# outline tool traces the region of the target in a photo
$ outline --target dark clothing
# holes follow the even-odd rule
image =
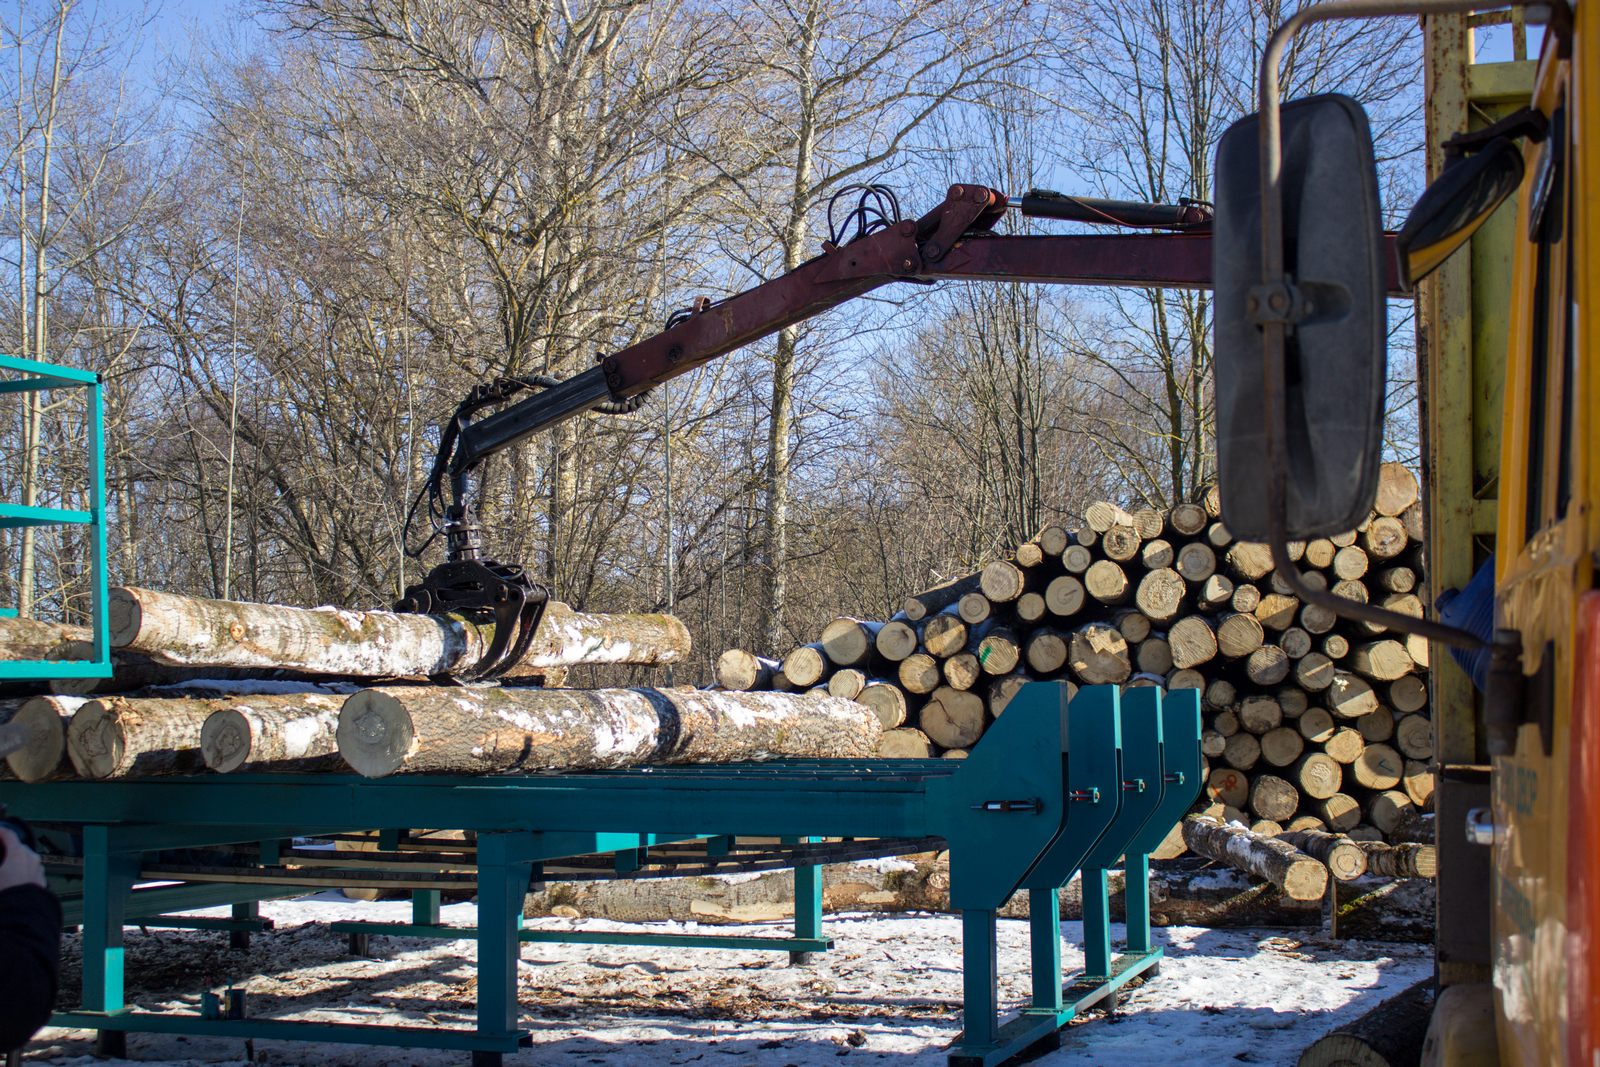
[[[0,891],[0,1052],[18,1049],[48,1020],[56,997],[60,957],[61,907],[54,895],[40,886],[22,885]]]

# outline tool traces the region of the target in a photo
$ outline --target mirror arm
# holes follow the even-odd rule
[[[1419,635],[1446,645],[1476,651],[1486,644],[1467,631],[1425,618],[1415,618],[1309,587],[1289,556],[1287,545],[1287,483],[1284,345],[1287,331],[1293,319],[1295,287],[1285,273],[1281,177],[1282,161],[1279,68],[1288,41],[1304,26],[1333,19],[1461,13],[1483,6],[1483,0],[1333,0],[1299,9],[1274,32],[1263,54],[1259,79],[1262,275],[1259,287],[1252,292],[1249,313],[1262,329],[1269,543],[1276,572],[1300,599],[1345,617]]]

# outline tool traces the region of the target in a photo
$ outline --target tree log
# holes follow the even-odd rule
[[[833,673],[827,684],[827,690],[830,696],[847,700],[857,700],[867,684],[868,679],[865,672],[856,668],[843,668]]]
[[[1430,977],[1398,995],[1385,1001],[1356,1020],[1320,1038],[1301,1054],[1296,1067],[1416,1067],[1425,1042],[1434,1003],[1434,979]]]
[[[1366,681],[1351,673],[1344,671],[1334,671],[1326,697],[1327,706],[1336,716],[1348,720],[1372,713],[1379,706],[1376,695]],[[1299,662],[1303,663],[1312,657],[1309,655]]]
[[[493,626],[451,616],[313,609],[193,598],[135,588],[117,588],[110,593],[109,624],[112,644],[175,665],[289,669],[319,674],[358,677],[409,677],[445,674],[476,662],[492,638]],[[532,645],[517,667],[524,670],[589,663],[668,664],[684,659],[691,651],[688,629],[670,615],[599,615],[575,612],[562,603],[548,604]]]
[[[1004,710],[1018,691],[1032,680],[1025,673],[1016,673],[996,678],[988,687],[988,705],[991,716],[998,717]],[[1069,685],[1069,700],[1072,691],[1070,682]]]
[[[879,630],[875,642],[876,650],[883,659],[892,663],[899,663],[915,652],[919,641],[919,636],[914,626],[907,620],[896,619],[888,622]]]
[[[1231,605],[1234,589],[1232,581],[1224,575],[1214,574],[1203,580],[1196,596],[1197,605],[1203,611],[1215,611]]]
[[[944,748],[967,748],[980,738],[985,727],[984,702],[980,695],[943,686],[936,689],[921,710],[920,725],[923,732],[936,744]]]
[[[1326,867],[1281,839],[1266,839],[1243,828],[1192,814],[1184,819],[1184,840],[1190,850],[1209,859],[1229,865],[1274,884],[1293,900],[1320,900],[1326,892],[1328,875]]]
[[[1343,767],[1324,752],[1314,752],[1304,756],[1295,767],[1293,777],[1302,793],[1314,800],[1326,800],[1337,794],[1342,784]]]
[[[1262,596],[1259,587],[1252,583],[1240,581],[1236,583],[1231,601],[1231,606],[1234,611],[1242,613],[1252,613],[1259,604]]]
[[[842,617],[833,620],[823,628],[820,644],[828,658],[833,664],[843,667],[855,666],[866,661],[873,651],[875,639],[884,624]]]
[[[1382,516],[1399,516],[1408,508],[1417,503],[1419,498],[1419,487],[1415,475],[1401,463],[1382,463],[1374,505],[1375,511]]]
[[[939,657],[950,656],[963,649],[968,641],[968,628],[954,612],[947,610],[927,619],[923,623],[921,638],[923,648],[928,654]]]
[[[963,691],[972,689],[983,675],[977,655],[970,651],[962,651],[945,659],[940,667],[947,686],[953,689]]]
[[[1157,537],[1145,542],[1140,549],[1141,562],[1147,571],[1152,571],[1172,567],[1177,555],[1170,541]]]
[[[1136,646],[1135,662],[1139,672],[1163,676],[1172,670],[1171,646],[1165,638],[1153,635]]]
[[[5,760],[11,774],[23,782],[34,782],[69,776],[73,773],[66,755],[66,728],[72,716],[86,702],[84,698],[56,695],[34,697],[17,703],[9,717],[9,722],[25,734],[23,747],[11,753]]]
[[[1053,556],[1058,557],[1068,546],[1070,541],[1068,532],[1062,527],[1057,525],[1044,527],[1035,538],[1045,556]]]
[[[909,693],[923,695],[930,693],[940,684],[941,673],[938,661],[927,653],[917,652],[900,662],[897,674],[900,686]]]
[[[1255,582],[1268,576],[1273,570],[1273,566],[1270,548],[1263,544],[1251,542],[1239,542],[1230,547],[1225,556],[1225,560],[1230,570],[1238,577],[1246,581]]]
[[[1249,791],[1249,777],[1236,769],[1220,768],[1211,772],[1207,779],[1206,788],[1207,796],[1228,806],[1236,808],[1242,807],[1248,801]]]
[[[133,698],[109,696],[86,701],[71,718],[67,732],[67,751],[75,770],[81,777],[98,779],[193,773],[205,770],[201,749],[201,731],[206,716],[232,703],[226,698]],[[257,698],[290,707],[304,699],[302,695],[278,696]]]
[[[1360,756],[1351,766],[1351,772],[1356,782],[1365,788],[1375,791],[1390,790],[1401,782],[1404,772],[1404,759],[1389,745],[1378,744],[1366,746]]]
[[[1262,687],[1273,687],[1288,677],[1292,662],[1282,648],[1276,645],[1264,644],[1249,655],[1246,661],[1246,672],[1251,681]]]
[[[1359,824],[1361,815],[1360,805],[1351,797],[1342,793],[1336,793],[1314,805],[1314,809],[1331,831],[1346,831],[1352,829]]]
[[[1360,842],[1361,846],[1367,855],[1369,873],[1383,877],[1400,878],[1434,878],[1437,874],[1437,848],[1433,845],[1409,843],[1387,844],[1380,842]]]
[[[1101,539],[1101,549],[1106,558],[1122,563],[1130,562],[1140,555],[1141,542],[1140,535],[1131,525],[1117,524],[1103,532]]]
[[[885,729],[890,730],[908,723],[912,705],[906,693],[899,686],[883,681],[870,681],[856,698],[858,702],[872,709]]]
[[[1294,814],[1299,805],[1300,794],[1292,784],[1280,777],[1268,773],[1253,778],[1250,801],[1251,810],[1263,818],[1280,823],[1288,821]]]
[[[1015,671],[1021,659],[1021,645],[1016,633],[1008,628],[998,626],[989,630],[981,639],[977,648],[977,656],[984,673],[992,675],[1005,675]]]
[[[1358,731],[1350,727],[1341,727],[1335,729],[1332,735],[1324,743],[1324,750],[1328,756],[1341,764],[1348,766],[1354,764],[1361,758],[1366,746]]]
[[[1029,592],[1020,597],[1015,603],[1015,612],[1019,620],[1026,623],[1037,623],[1044,619],[1047,612],[1047,602],[1042,594],[1035,592]]]
[[[930,615],[935,614],[958,602],[962,595],[980,589],[981,573],[975,573],[950,579],[934,587],[909,597],[903,602],[902,609],[907,621],[915,623]]]
[[[1406,792],[1392,789],[1379,792],[1370,799],[1367,809],[1367,816],[1370,822],[1387,835],[1393,832],[1404,822],[1414,818],[1417,814],[1415,806]]]
[[[1047,586],[1044,593],[1045,604],[1050,613],[1060,618],[1067,618],[1077,614],[1085,602],[1085,590],[1081,580],[1070,574],[1056,577]]]
[[[727,762],[794,757],[855,757],[873,754],[882,728],[871,708],[823,695],[718,692],[691,689],[569,690],[494,688],[397,687],[363,690],[347,699],[338,717],[338,751],[356,772],[372,778],[398,772],[488,774],[520,771],[597,769],[652,764]]]
[[[1208,521],[1208,517],[1203,506],[1190,503],[1181,503],[1174,506],[1169,513],[1168,520],[1171,527],[1176,533],[1186,536],[1195,536],[1203,531]]]
[[[207,767],[216,772],[250,771],[267,773],[331,771],[344,769],[345,763],[338,753],[336,734],[339,714],[345,697],[308,693],[288,701],[249,697],[227,699],[228,706],[213,712],[203,720],[200,732],[201,755]]]
[[[927,736],[916,728],[903,728],[885,730],[878,741],[875,754],[879,757],[893,759],[906,758],[919,759],[932,758],[935,754],[934,746]]]
[[[1241,771],[1248,771],[1254,768],[1261,756],[1261,746],[1257,737],[1247,732],[1241,731],[1227,737],[1224,750],[1224,760],[1228,766]]]
[[[1139,610],[1148,617],[1159,622],[1169,622],[1177,616],[1187,593],[1186,583],[1176,570],[1164,568],[1149,571],[1139,583],[1134,599]]]
[[[1045,576],[1039,567],[1023,567],[1009,561],[999,560],[987,565],[981,573],[980,590],[992,603],[1007,603],[1015,600],[1024,593],[1037,587]]]
[[[1102,534],[1116,524],[1132,526],[1133,521],[1131,515],[1116,505],[1103,501],[1097,501],[1088,505],[1084,513],[1085,521],[1089,528],[1097,534]]]
[[[1324,864],[1335,879],[1341,881],[1352,881],[1362,876],[1367,870],[1367,854],[1358,844],[1338,835],[1315,830],[1283,833],[1281,839],[1293,845]]]
[[[1217,637],[1209,622],[1201,616],[1186,616],[1173,624],[1168,633],[1168,639],[1174,665],[1181,669],[1194,668],[1206,663],[1214,658],[1218,649]]]
[[[797,689],[808,689],[824,681],[828,674],[831,666],[819,643],[795,647],[784,657],[781,667],[782,674]]]
[[[971,592],[964,595],[957,603],[957,614],[966,624],[975,625],[985,622],[993,615],[993,605],[982,592]]]
[[[718,658],[714,673],[717,684],[729,691],[750,691],[770,688],[774,674],[781,670],[781,664],[776,661],[762,658],[742,649],[728,649]]]
[[[1268,764],[1278,768],[1288,767],[1299,759],[1305,747],[1303,738],[1293,726],[1282,726],[1267,732],[1260,737],[1262,757]]]
[[[1259,620],[1249,613],[1233,613],[1224,617],[1216,624],[1216,648],[1225,659],[1237,659],[1247,657],[1262,646],[1264,639],[1264,632]]]
[[[1061,555],[1061,561],[1065,570],[1072,574],[1083,574],[1094,562],[1092,551],[1088,548],[1081,545],[1074,544],[1065,549]]]
[[[1283,717],[1281,705],[1271,696],[1257,694],[1245,698],[1239,705],[1237,712],[1239,721],[1243,729],[1255,735],[1262,735],[1281,726]]]
[[[1183,546],[1177,553],[1176,569],[1183,578],[1192,583],[1201,583],[1216,573],[1216,554],[1211,546],[1201,542],[1193,542]]]
[[[1402,642],[1390,639],[1370,642],[1356,646],[1350,651],[1347,663],[1349,669],[1373,681],[1387,682],[1394,681],[1409,674],[1415,667]]]
[[[1405,755],[1413,759],[1424,760],[1431,759],[1433,754],[1432,728],[1431,721],[1424,715],[1414,714],[1401,717],[1395,727],[1395,746]]]
[[[1119,630],[1104,623],[1090,623],[1074,631],[1070,640],[1069,665],[1074,676],[1087,685],[1119,684],[1127,680],[1132,670],[1127,642]],[[1030,664],[1033,652],[1030,647]]]
[[[1116,563],[1108,560],[1098,560],[1092,564],[1084,574],[1083,583],[1089,595],[1102,604],[1116,605],[1125,601],[1128,595],[1129,583],[1125,573]]]
[[[1372,712],[1355,720],[1356,728],[1363,738],[1368,744],[1387,742],[1393,738],[1395,727],[1394,717],[1388,709],[1380,705]]]
[[[1335,724],[1333,718],[1324,708],[1309,708],[1297,721],[1297,726],[1303,738],[1314,743],[1321,744],[1326,743],[1335,733]]]

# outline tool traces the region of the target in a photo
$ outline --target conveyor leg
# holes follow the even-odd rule
[[[139,853],[113,852],[108,826],[87,825],[83,832],[84,863],[82,945],[82,1006],[87,1011],[114,1012],[123,1010],[123,928],[127,899],[139,867]]]
[[[254,901],[232,904],[231,917],[237,921],[244,921],[260,919],[259,901]],[[229,932],[229,944],[231,949],[240,950],[248,950],[250,946],[250,930],[236,929]]]
[[[1150,951],[1152,939],[1149,896],[1149,857],[1145,853],[1126,856],[1125,867],[1125,905],[1128,952],[1137,954]]]
[[[516,1032],[518,1022],[517,975],[521,944],[519,934],[520,919],[532,866],[531,862],[516,857],[531,853],[531,834],[481,834],[478,839],[478,893],[477,904],[478,952],[477,1031],[480,1036],[503,1036]],[[494,1055],[493,1065],[499,1065],[500,1054],[474,1053],[474,1067],[479,1067],[481,1055]]]
[[[823,915],[822,868],[814,865],[798,866],[794,869],[794,933],[797,938],[808,939],[817,939],[821,938]],[[789,956],[791,965],[805,965],[811,962],[816,953],[801,951],[790,951]],[[803,843],[811,839],[801,839]]]
[[[96,1035],[94,1046],[94,1053],[97,1057],[106,1058],[127,1059],[127,1035],[125,1031],[109,1030],[99,1030]]]
[[[474,1051],[471,1058],[471,1067],[502,1067],[503,1061],[503,1054],[498,1052]]]
[[[424,926],[437,926],[440,922],[440,908],[441,894],[439,890],[413,890],[411,896],[413,925]]]
[[[1085,975],[1096,978],[1109,977],[1111,973],[1111,947],[1107,872],[1103,869],[1084,869],[1081,873],[1085,961]]]
[[[1054,888],[1029,889],[1031,959],[1032,1009],[1059,1013],[1063,1008],[1060,923],[1058,891]]]
[[[997,1036],[998,986],[996,915],[991,909],[967,909],[962,912],[963,933],[963,1045],[969,1048],[980,1048],[995,1045]]]
[[[348,935],[348,954],[357,957],[367,957],[371,955],[370,944],[370,933],[362,932],[353,932]]]

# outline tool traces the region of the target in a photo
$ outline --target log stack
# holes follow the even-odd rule
[[[1080,529],[1050,525],[1008,557],[909,597],[889,620],[837,618],[812,642],[767,660],[737,648],[719,658],[715,680],[726,690],[824,691],[871,706],[884,728],[878,751],[884,756],[963,757],[1027,680],[1201,689],[1207,786],[1199,808],[1270,837],[1287,830],[1396,841],[1432,803],[1432,730],[1427,703],[1428,644],[1301,603],[1275,575],[1267,546],[1235,541],[1222,519],[1215,489],[1198,501],[1159,511],[1098,502],[1087,506]],[[1403,465],[1385,464],[1374,510],[1355,531],[1289,546],[1308,583],[1418,617],[1424,606],[1421,514],[1416,479]],[[1168,854],[1184,849],[1175,833]]]
[[[123,587],[112,592],[109,629],[116,654],[112,679],[97,680],[93,693],[53,694],[0,703],[0,721],[16,724],[26,742],[6,759],[4,771],[27,782],[63,777],[105,779],[213,772],[482,774],[609,768],[651,764],[867,756],[877,750],[880,717],[861,703],[823,694],[708,692],[686,689],[573,690],[539,685],[576,664],[619,663],[645,666],[675,662],[690,653],[689,631],[672,615],[589,615],[552,602],[527,652],[502,687],[427,685],[429,679],[473,665],[493,637],[492,627],[455,615],[414,615],[210,600]],[[0,619],[0,651],[14,657],[55,659],[88,636],[77,628]],[[830,633],[825,654],[843,660],[872,644],[874,629]],[[752,680],[772,670],[752,661]]]

